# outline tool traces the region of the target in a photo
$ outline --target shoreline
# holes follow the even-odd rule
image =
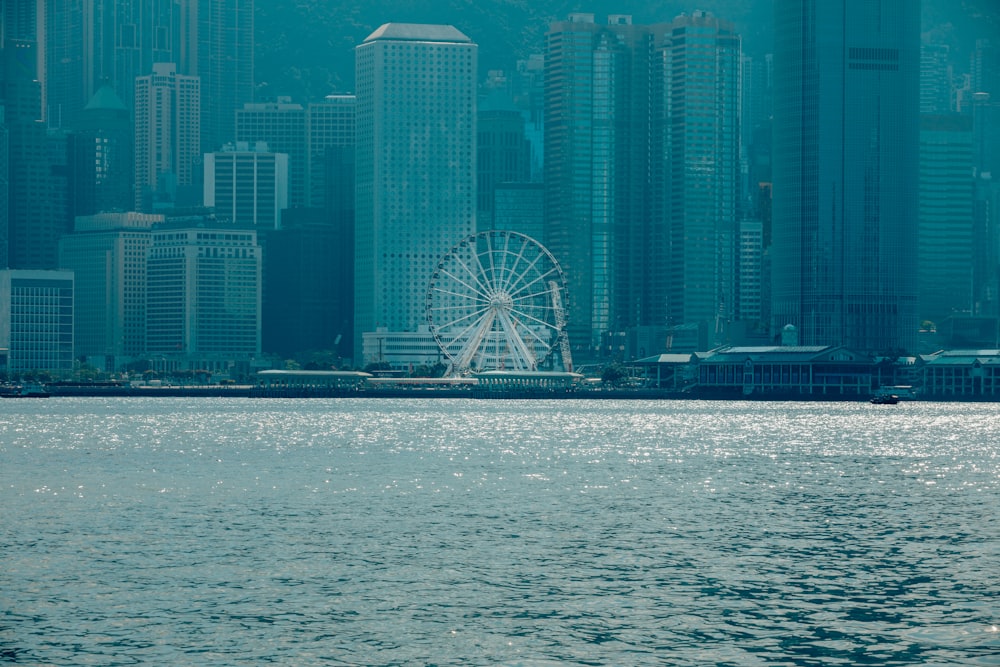
[[[252,398],[256,399],[321,398],[359,398],[366,399],[389,398],[468,398],[482,400],[719,400],[749,402],[868,402],[871,396],[852,394],[813,394],[783,393],[744,395],[740,392],[716,391],[677,391],[650,389],[521,390],[517,391],[484,391],[480,389],[404,388],[382,388],[375,390],[311,390],[305,389],[269,390],[247,385],[174,386],[170,387],[94,386],[78,385],[64,386],[53,385],[45,387],[49,398],[69,397],[148,398]],[[977,396],[923,396],[901,402],[1000,402],[1000,398]]]

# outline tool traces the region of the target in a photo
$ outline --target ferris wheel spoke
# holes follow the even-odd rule
[[[468,328],[467,331],[473,331],[459,353],[459,357],[457,361],[453,362],[461,372],[468,369],[476,353],[482,345],[483,340],[491,329],[492,329],[495,317],[495,313],[492,309],[487,311],[483,318],[478,322],[476,326]]]
[[[480,304],[484,304],[488,302],[485,296],[478,293],[461,292],[435,287],[431,290],[438,294],[450,297],[455,297],[463,300],[467,303]],[[451,306],[454,307],[470,307],[468,306]]]
[[[510,317],[508,313],[502,313],[499,318],[502,326],[512,346],[512,352],[524,361],[525,368],[529,370],[534,370],[537,366],[535,356],[531,351],[518,331],[517,325]]]
[[[511,296],[515,298],[522,292],[533,287],[535,285],[540,282],[547,285],[546,279],[558,272],[554,268],[547,271],[537,273],[529,280],[527,280],[518,286],[518,289],[511,292]],[[551,290],[545,290],[546,292]]]
[[[507,247],[509,259],[508,271],[507,275],[508,279],[505,284],[505,289],[509,287],[519,274],[519,267],[526,261],[526,253],[530,250],[536,250],[531,244],[530,240],[527,236],[511,234]],[[510,247],[513,242],[513,248]]]
[[[525,294],[523,289],[517,294],[510,294],[513,303],[518,304],[536,302],[540,298],[545,300],[546,308],[551,307],[547,304],[551,304],[553,292],[552,288],[546,284],[543,289]],[[533,287],[537,289],[537,285]],[[538,307],[543,307],[539,305]]]
[[[540,254],[531,259],[519,272],[514,270],[518,268],[516,264],[512,269],[512,275],[513,277],[510,282],[511,286],[516,283],[525,281],[530,273],[538,271],[536,267],[542,260],[544,256]]]
[[[499,285],[501,289],[506,291],[509,287],[510,281],[517,263],[517,255],[511,247],[512,242],[516,239],[520,242],[517,249],[523,252],[525,243],[519,241],[521,238],[508,233],[504,237],[502,270],[500,276]]]
[[[493,233],[489,233],[485,235],[486,251],[486,256],[488,257],[491,280],[491,284],[495,287],[501,284],[497,273],[498,269],[495,261],[496,257],[496,252],[493,247]]]
[[[471,274],[477,276],[477,281],[482,287],[484,293],[488,294],[492,291],[495,291],[495,280],[493,283],[487,284],[482,283],[481,277],[489,276],[490,274],[487,269],[483,264],[479,253],[473,252],[473,258],[475,261],[478,272],[471,269],[467,269]]]
[[[482,283],[478,276],[469,269],[461,260],[457,260],[461,268],[465,269],[467,276],[471,276],[474,280],[471,282],[454,272],[441,268],[439,272],[452,279],[460,285],[465,287],[473,293],[483,298],[488,298],[488,287]],[[475,281],[475,285],[470,283]],[[456,291],[455,295],[459,295]]]
[[[540,326],[541,327],[555,331],[559,328],[552,323],[551,323],[543,319],[536,317],[525,311],[519,311],[515,309],[511,312],[515,312],[524,319]]]
[[[475,311],[462,314],[460,317],[453,317],[453,319],[435,326],[439,331],[448,332],[449,336],[453,336],[460,339],[464,333],[476,327],[489,313],[490,309],[485,307]],[[455,331],[458,326],[465,327],[461,332],[455,335]],[[434,312],[441,312],[445,309],[441,309]]]

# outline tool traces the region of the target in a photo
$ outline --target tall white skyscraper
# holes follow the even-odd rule
[[[356,185],[355,345],[357,362],[364,362],[360,354],[363,334],[381,328],[391,331],[416,331],[425,321],[425,293],[436,263],[448,249],[475,231],[476,189],[476,95],[477,45],[451,25],[385,24],[356,48],[357,124]]]
[[[176,192],[176,186],[192,185],[195,162],[200,158],[200,81],[198,77],[179,74],[174,63],[155,63],[151,75],[137,77],[135,88],[135,187],[137,208],[144,210],[149,208],[149,198],[155,195],[156,199],[168,198]]]

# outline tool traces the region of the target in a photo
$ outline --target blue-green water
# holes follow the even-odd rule
[[[736,403],[684,401],[586,401],[135,399],[53,399],[0,401],[0,662],[30,665],[823,665],[1000,665],[1000,406],[988,404]]]

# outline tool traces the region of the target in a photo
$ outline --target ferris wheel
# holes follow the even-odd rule
[[[429,328],[440,348],[450,362],[449,375],[461,375],[471,371],[502,370],[536,371],[557,347],[561,350],[564,370],[573,370],[566,336],[563,297],[566,287],[565,278],[555,258],[538,242],[523,234],[502,230],[492,230],[467,237],[445,254],[432,274],[426,300],[426,311]]]

